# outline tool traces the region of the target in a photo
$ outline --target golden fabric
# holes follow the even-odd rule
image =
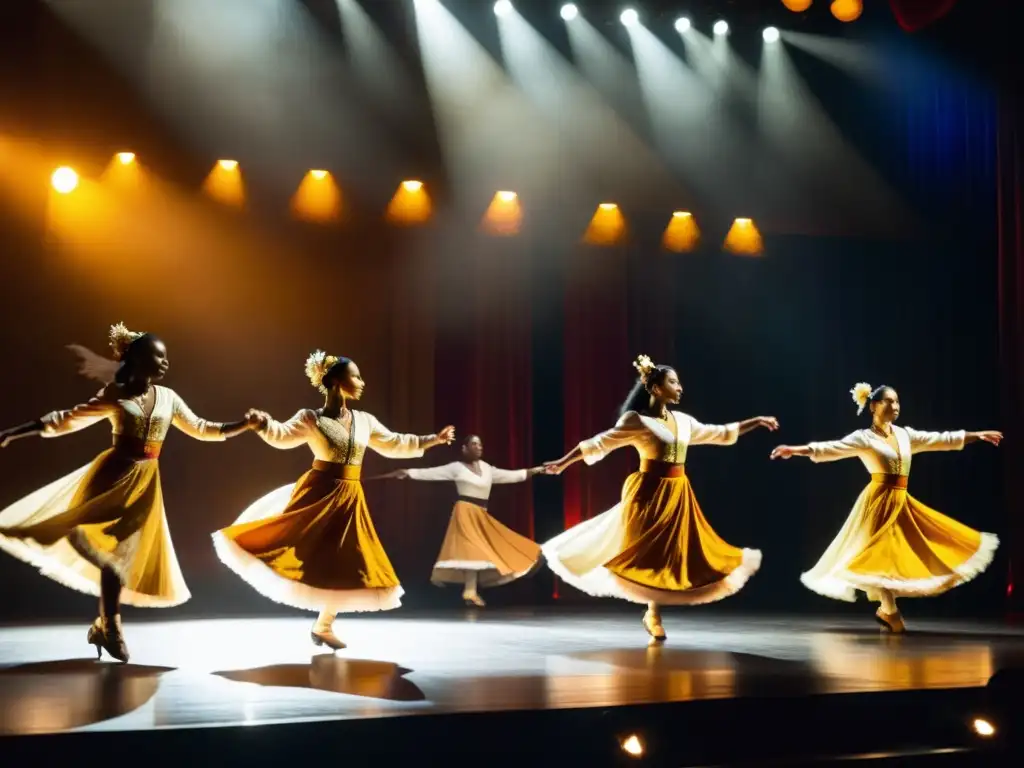
[[[445,537],[432,573],[433,583],[465,583],[467,571],[477,572],[478,587],[490,587],[504,584],[531,572],[538,566],[541,555],[540,546],[531,540],[513,531],[488,514],[485,508],[466,500],[460,500],[454,506]]]
[[[222,560],[265,596],[282,603],[310,610],[329,608],[338,612],[387,609],[401,593],[399,581],[374,529],[359,478],[360,467],[316,460],[313,468],[305,473],[293,487],[288,502],[280,513],[230,526],[215,534],[215,543]]]
[[[909,476],[903,475],[871,473],[872,482],[893,488],[906,489],[908,486]]]

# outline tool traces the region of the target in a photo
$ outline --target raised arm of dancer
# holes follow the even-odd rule
[[[982,441],[998,446],[1003,438],[1002,433],[997,431],[990,431],[968,432],[963,430],[936,432],[915,430],[909,427],[905,427],[910,443],[912,453],[962,450],[965,445],[975,442]]]
[[[453,426],[446,426],[439,433],[425,436],[397,433],[391,431],[372,415],[367,414],[370,421],[370,429],[369,446],[375,451],[386,457],[396,459],[417,458],[423,455],[425,451],[436,446],[449,444],[454,440],[455,430]]]
[[[253,413],[247,414],[245,419],[228,423],[212,422],[198,417],[178,394],[174,393],[174,404],[172,422],[175,427],[192,438],[203,441],[221,441],[238,435],[244,432],[257,429],[262,425],[262,419]]]
[[[690,445],[719,445],[726,446],[735,444],[740,436],[759,428],[764,428],[775,432],[779,427],[778,420],[774,417],[756,417],[723,425],[706,425],[689,416],[691,424]]]
[[[68,410],[53,411],[34,421],[0,431],[0,447],[5,447],[12,441],[34,435],[39,435],[45,438],[55,437],[79,431],[110,417],[117,410],[117,401],[109,389],[105,389],[85,403],[79,404]]]
[[[544,463],[545,469],[554,474],[559,474],[573,464],[581,460],[590,465],[597,463],[609,453],[620,448],[635,444],[636,440],[644,433],[645,429],[640,417],[635,411],[627,411],[619,419],[614,427],[578,444],[574,449],[557,461]]]
[[[316,413],[309,409],[302,409],[286,422],[276,421],[263,411],[251,410],[247,413],[247,419],[257,418],[259,425],[256,429],[257,433],[269,446],[284,450],[293,449],[306,444],[311,431],[315,427],[316,419]]]
[[[788,459],[794,456],[808,457],[815,463],[834,461],[858,456],[863,450],[870,450],[867,438],[863,430],[858,430],[839,440],[809,443],[805,445],[794,446],[782,445],[776,447],[771,454],[770,459]]]

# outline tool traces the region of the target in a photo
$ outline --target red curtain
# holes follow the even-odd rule
[[[890,0],[890,4],[894,17],[902,29],[907,32],[915,32],[936,21],[950,12],[958,0]]]

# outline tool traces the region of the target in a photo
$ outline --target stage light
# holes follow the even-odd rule
[[[513,191],[497,191],[494,196],[481,222],[481,228],[485,233],[495,236],[513,236],[519,233],[521,226],[523,214],[517,193]]]
[[[220,168],[226,171],[232,171],[237,169],[238,165],[238,161],[226,159],[218,160],[218,164]]]
[[[692,214],[690,212],[680,211],[675,211],[672,216],[679,219],[691,217]]]
[[[621,742],[621,747],[624,752],[634,757],[641,757],[644,753],[644,745],[640,738],[635,734],[632,734]]]
[[[71,167],[63,166],[56,169],[51,176],[51,183],[55,191],[62,194],[67,194],[76,189],[79,183],[79,176]]]
[[[740,217],[735,219],[725,239],[724,246],[725,250],[735,254],[754,256],[762,254],[764,249],[762,237],[756,225],[751,218]]]
[[[566,21],[570,21],[574,19],[578,16],[578,8],[574,3],[569,3],[562,6],[560,12],[561,18]]]
[[[414,180],[406,180],[400,184],[388,206],[385,216],[387,221],[403,226],[412,226],[426,223],[432,217],[432,201],[422,181]]]
[[[782,0],[783,5],[788,9],[794,12],[802,12],[808,10],[812,4],[813,0]]]
[[[767,43],[773,43],[778,41],[780,37],[780,33],[778,29],[770,26],[764,29],[762,34],[763,40]]]
[[[506,16],[514,10],[510,0],[498,0],[494,5],[494,12],[498,17]]]
[[[322,180],[326,178],[329,173],[325,170],[311,170],[310,174],[314,180]]]
[[[725,35],[729,32],[729,27],[728,23],[724,20],[720,20],[715,23],[713,27],[713,31],[715,35]]]
[[[610,202],[606,202],[598,205],[584,234],[583,241],[590,245],[601,246],[605,247],[619,245],[626,241],[628,233],[628,227],[624,215],[617,204]]]
[[[135,159],[135,154],[131,152],[118,152],[117,157],[118,161],[123,165],[128,165],[132,163]]]
[[[701,233],[691,213],[687,211],[677,210],[673,214],[663,234],[662,245],[666,250],[677,253],[685,253],[694,251],[699,244]]]
[[[639,21],[639,13],[634,9],[628,8],[622,12],[620,16],[620,20],[623,25],[628,27],[636,25]]]
[[[981,718],[975,718],[972,723],[972,729],[980,736],[987,738],[994,736],[996,730],[993,724],[988,720]]]
[[[861,16],[863,9],[863,5],[862,0],[833,0],[830,7],[832,15],[841,22],[853,22]]]
[[[517,193],[513,191],[499,191],[497,194],[499,199],[503,202],[511,202],[517,199]]]
[[[423,182],[416,180],[408,180],[402,182],[402,187],[408,192],[416,192],[420,191],[423,187]]]
[[[599,206],[600,209],[606,211],[611,211],[617,209],[617,204],[613,203],[609,203],[601,203]]]
[[[676,20],[674,25],[677,32],[681,33],[685,33],[691,29],[691,22],[689,18],[685,17],[681,17]]]

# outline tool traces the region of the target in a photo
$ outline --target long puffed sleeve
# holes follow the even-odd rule
[[[491,467],[492,480],[492,484],[511,484],[525,482],[528,478],[528,473],[526,469],[514,470],[508,470]]]
[[[296,448],[307,443],[310,432],[316,421],[316,415],[311,409],[301,409],[292,418],[283,423],[271,418],[264,427],[258,430],[258,434],[265,442],[273,447],[284,450]]]
[[[609,453],[620,448],[635,444],[637,440],[646,430],[638,414],[634,411],[629,411],[622,415],[614,427],[578,444],[584,460],[587,465],[592,465],[600,461]]]
[[[904,427],[910,441],[911,453],[917,453],[935,451],[953,451],[962,450],[965,444],[966,430],[936,432],[926,431],[919,431],[909,427]]]
[[[691,416],[689,416],[691,431],[689,445],[715,445],[726,446],[735,444],[739,436],[739,423],[735,422],[723,425],[707,425],[700,422]]]
[[[370,429],[369,446],[378,453],[389,458],[400,459],[421,457],[424,453],[419,436],[392,432],[377,420],[373,415],[367,414]]]
[[[407,470],[409,479],[424,481],[455,481],[460,464],[456,461],[449,464],[430,468],[413,468]]]
[[[43,428],[40,436],[48,438],[69,434],[83,429],[105,419],[110,419],[117,409],[117,400],[102,390],[97,396],[84,403],[75,406],[69,410],[53,411],[43,416],[41,420]]]
[[[863,431],[856,431],[839,440],[808,443],[810,454],[809,458],[816,463],[834,461],[857,456],[864,450],[870,448]]]
[[[222,431],[223,423],[210,421],[198,417],[178,394],[172,392],[174,398],[172,424],[178,429],[192,438],[203,441],[224,441],[225,437]]]

